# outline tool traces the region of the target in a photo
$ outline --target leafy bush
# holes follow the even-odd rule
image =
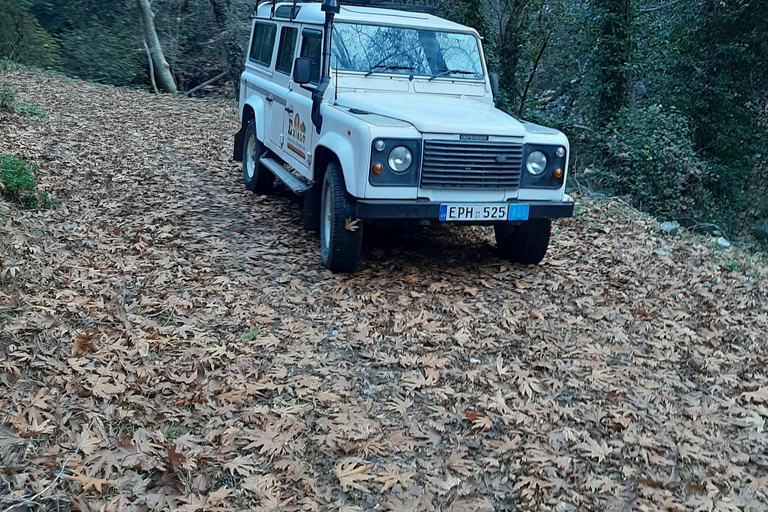
[[[111,27],[95,24],[91,26],[78,27],[64,31],[59,36],[61,51],[61,66],[69,75],[102,83],[122,85],[133,84],[144,79],[146,74],[144,67],[146,59],[144,53],[133,51],[134,47],[141,47],[135,36],[124,27],[118,25]],[[92,41],[99,41],[98,45],[89,44]]]
[[[617,120],[607,126],[604,144],[606,159],[601,169],[593,172],[602,188],[610,193],[629,196],[635,204],[649,212],[665,218],[686,219],[716,219],[720,212],[738,212],[740,179],[730,170],[711,159],[703,159],[696,151],[689,120],[684,116],[674,111],[666,111],[659,105],[653,105],[644,109],[622,110]]]
[[[15,194],[25,190],[33,190],[36,186],[36,181],[32,173],[34,169],[23,160],[15,155],[0,155],[0,170],[2,170],[2,183],[8,193]]]
[[[0,81],[0,109],[10,109],[15,101],[16,97],[16,90],[10,86]]]
[[[41,28],[37,20],[28,10],[27,2],[19,0],[0,0],[0,50],[0,58],[5,58],[20,63],[41,66],[54,66],[57,60],[57,47],[51,36]]]
[[[36,191],[37,182],[33,174],[37,167],[29,164],[20,158],[14,155],[4,154],[0,156],[0,176],[3,193],[10,199],[17,202],[26,208],[33,209],[50,206],[51,202],[50,196],[46,193]]]

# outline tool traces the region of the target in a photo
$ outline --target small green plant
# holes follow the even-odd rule
[[[189,433],[189,429],[185,427],[178,428],[174,428],[174,426],[169,426],[166,431],[166,437],[170,442],[178,437],[185,435]]]
[[[12,109],[16,99],[16,90],[10,86],[4,83],[0,82],[0,109],[5,109],[7,110]]]
[[[33,173],[38,167],[30,164],[15,155],[4,154],[0,156],[0,187],[4,195],[10,199],[17,202],[23,207],[29,209],[47,208],[52,205],[52,200],[49,194],[42,192],[36,190],[37,183]]]
[[[45,118],[47,114],[40,108],[34,105],[22,103],[17,101],[17,90],[5,83],[0,82],[0,110],[15,111],[23,114],[27,117],[34,117]]]
[[[14,71],[24,68],[20,64],[16,63],[5,57],[1,57],[0,60],[0,71]]]
[[[8,193],[13,194],[17,194],[25,190],[33,190],[36,186],[36,181],[32,173],[36,169],[17,156],[5,154],[0,156],[0,170],[2,170],[2,179],[3,185]]]
[[[47,115],[45,111],[38,107],[34,105],[16,102],[12,104],[12,107],[18,112],[25,114],[26,117],[32,117],[45,118]]]

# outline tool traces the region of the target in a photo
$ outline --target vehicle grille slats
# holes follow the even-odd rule
[[[425,188],[470,188],[479,189],[492,188],[515,189],[519,188],[522,168],[523,144],[484,142],[447,141],[425,141],[424,146],[421,180],[421,186]]]

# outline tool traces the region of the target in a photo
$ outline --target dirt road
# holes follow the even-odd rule
[[[34,213],[0,201],[0,412],[0,496],[3,508],[33,497],[46,510],[399,510],[765,510],[768,502],[766,334],[768,330],[766,267],[739,249],[722,249],[709,237],[669,236],[651,219],[617,203],[580,201],[576,218],[556,223],[549,255],[540,267],[513,266],[497,257],[489,229],[439,227],[405,231],[383,227],[368,229],[360,273],[350,277],[329,274],[320,264],[317,237],[302,231],[298,203],[283,189],[266,198],[243,190],[238,165],[229,158],[237,114],[229,102],[150,95],[19,71],[5,71],[0,79],[18,89],[18,101],[44,110],[44,119],[19,112],[0,114],[0,153],[13,153],[39,165],[39,186],[57,197],[58,208]]]

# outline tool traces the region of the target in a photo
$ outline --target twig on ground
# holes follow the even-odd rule
[[[199,90],[210,84],[222,78],[227,75],[227,72],[223,72],[221,73],[186,92],[186,96],[190,96]]]
[[[705,223],[697,221],[691,217],[685,217],[680,220],[689,220],[694,223],[690,227],[686,227],[691,231],[694,231],[698,229],[713,228],[722,232],[726,232],[719,225],[712,223]]]
[[[16,507],[21,504],[28,506],[33,505],[39,505],[34,501],[56,485],[64,474],[68,463],[80,450],[85,439],[83,435],[74,452],[69,455],[62,465],[61,468],[52,481],[42,490],[36,494],[30,497],[23,497],[15,499],[13,504],[2,511],[4,512],[11,512]],[[92,418],[86,430],[86,432],[90,430],[95,420]]]

